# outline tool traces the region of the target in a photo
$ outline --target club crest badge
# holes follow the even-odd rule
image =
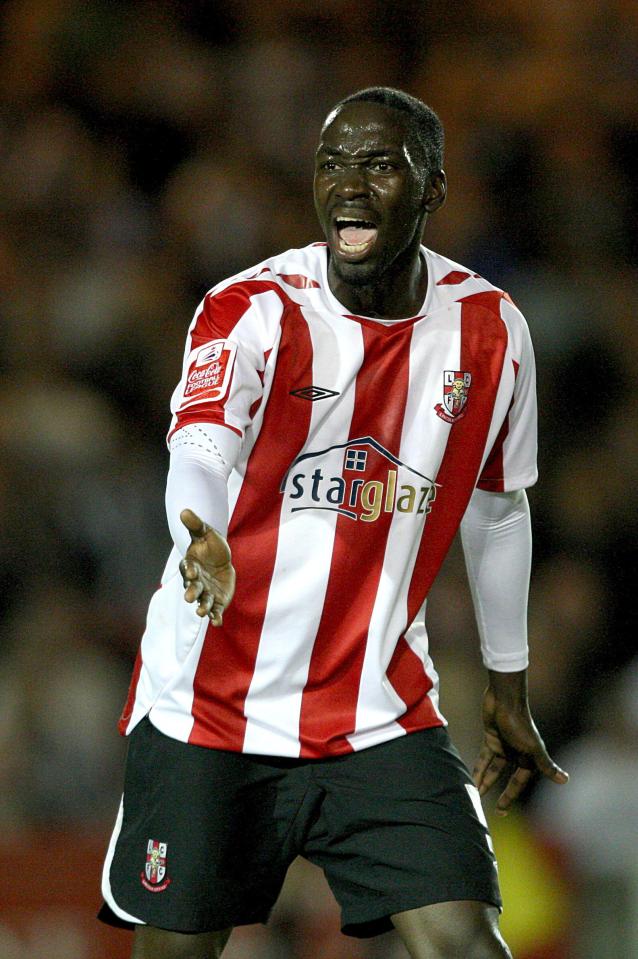
[[[434,408],[438,416],[449,423],[453,423],[465,416],[468,394],[472,379],[471,373],[466,371],[457,371],[445,370],[443,376],[443,403],[437,404]]]
[[[167,844],[157,840],[149,839],[147,847],[146,862],[144,872],[140,874],[142,885],[149,891],[155,893],[164,891],[172,881],[166,876],[167,862]]]

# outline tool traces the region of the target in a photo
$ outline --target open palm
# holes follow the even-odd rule
[[[181,521],[190,533],[191,543],[180,565],[185,590],[184,599],[190,603],[198,602],[197,614],[202,617],[208,616],[214,626],[222,625],[223,613],[232,600],[235,587],[235,571],[232,565],[230,549],[224,537],[205,523],[191,509],[184,509],[180,515]]]

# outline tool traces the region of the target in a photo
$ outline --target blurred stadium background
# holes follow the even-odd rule
[[[319,239],[309,189],[318,126],[334,100],[371,83],[400,86],[430,102],[446,124],[450,200],[429,226],[426,243],[505,286],[528,317],[538,354],[542,477],[531,495],[536,535],[530,620],[532,706],[550,748],[573,775],[569,787],[535,788],[517,813],[493,824],[506,901],[503,926],[518,959],[638,958],[638,669],[635,612],[636,490],[638,483],[637,330],[635,306],[638,271],[638,5],[620,0],[450,0],[446,2],[310,0],[155,0],[5,0],[1,8],[0,85],[0,513],[0,956],[4,959],[125,959],[130,937],[97,925],[98,873],[119,796],[124,746],[114,731],[150,594],[162,570],[169,542],[162,513],[169,397],[178,376],[185,331],[201,294],[217,280],[274,252]],[[241,929],[230,942],[227,959],[401,959],[406,955],[392,935],[368,944],[340,938],[336,911],[321,876],[301,862],[294,868],[270,927]],[[462,565],[455,550],[431,599],[430,634],[453,734],[469,762],[479,742],[479,704],[484,679]]]

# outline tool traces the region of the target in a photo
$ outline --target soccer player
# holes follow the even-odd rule
[[[496,805],[504,813],[537,771],[561,784],[568,776],[551,761],[531,718],[526,695],[526,610],[531,548],[530,518],[524,489],[536,480],[536,414],[533,354],[525,321],[507,295],[479,276],[421,245],[424,224],[446,199],[442,127],[434,111],[404,92],[372,87],[337,104],[324,124],[316,157],[314,198],[325,241],[283,253],[217,285],[202,301],[188,333],[182,379],[173,397],[166,513],[175,545],[151,607],[120,729],[130,736],[124,795],[104,867],[102,919],[135,927],[134,959],[201,959],[220,956],[233,925],[266,921],[291,862],[298,854],[321,866],[342,909],[343,932],[364,938],[396,927],[413,959],[497,959],[511,955],[498,930],[499,896],[496,866],[480,798],[508,766],[510,777]],[[488,680],[483,706],[484,741],[472,780],[446,734],[424,622],[427,592],[460,525]]]

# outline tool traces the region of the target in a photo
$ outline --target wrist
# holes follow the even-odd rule
[[[489,680],[489,689],[497,701],[519,709],[528,708],[528,692],[527,669],[513,672],[500,672],[493,670],[488,670]]]

